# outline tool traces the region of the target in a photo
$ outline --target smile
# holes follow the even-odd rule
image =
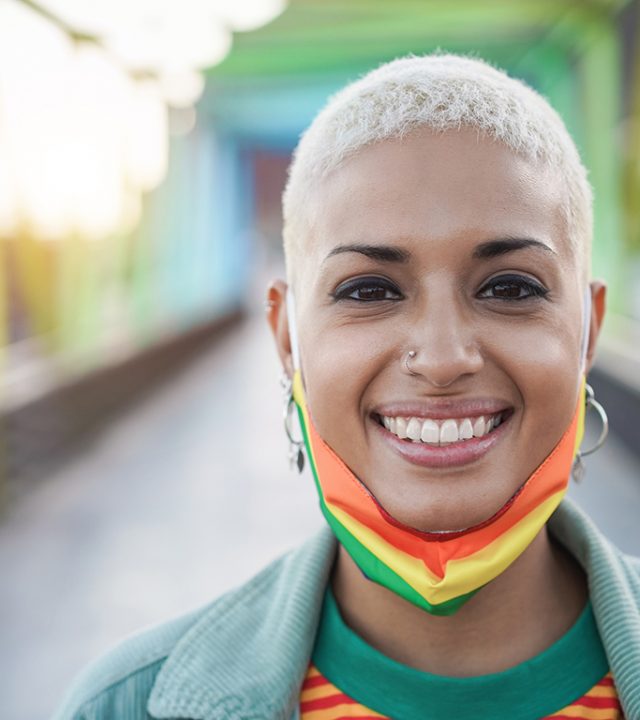
[[[379,416],[379,422],[390,432],[399,438],[434,445],[442,445],[470,440],[484,436],[492,432],[502,421],[505,412],[500,412],[492,415],[475,417],[455,418],[446,418],[439,420],[400,416],[396,417]]]
[[[410,463],[431,468],[454,468],[466,465],[479,460],[484,456],[507,434],[510,427],[513,407],[495,412],[463,417],[448,417],[428,418],[417,416],[371,414],[373,427],[377,429],[381,439],[394,452]]]

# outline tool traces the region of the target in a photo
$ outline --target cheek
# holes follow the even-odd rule
[[[349,438],[349,443],[352,447],[359,436],[355,429],[362,424],[361,400],[367,388],[383,371],[389,361],[390,349],[395,343],[385,334],[374,332],[364,324],[360,326],[326,328],[316,333],[307,333],[302,339],[302,363],[308,407],[319,433],[337,451],[345,442],[345,438]],[[313,348],[312,352],[304,352],[304,348]]]
[[[518,390],[523,409],[522,420],[527,430],[522,437],[535,437],[542,444],[553,445],[570,422],[574,413],[581,376],[581,364],[579,355],[580,333],[573,328],[557,323],[522,325],[512,328],[507,332],[494,331],[491,349],[496,362],[508,374]]]

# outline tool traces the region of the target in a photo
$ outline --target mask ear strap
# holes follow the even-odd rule
[[[586,368],[586,360],[588,345],[590,334],[591,310],[591,291],[589,286],[587,285],[584,295],[583,306],[583,328],[582,337],[581,360],[582,374],[585,374]]]
[[[290,339],[294,372],[300,369],[300,364],[298,340],[296,323],[295,318],[295,306],[293,292],[288,285],[286,293],[286,306]]]

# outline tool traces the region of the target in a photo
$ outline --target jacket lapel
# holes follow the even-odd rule
[[[189,718],[195,720],[288,720],[295,715],[301,687],[312,651],[324,593],[337,546],[333,535],[327,527],[299,548],[273,563],[246,584],[222,596],[178,643],[165,662],[152,689],[147,708],[153,718]]]
[[[548,522],[550,531],[571,553],[582,565],[588,577],[589,591],[595,617],[625,715],[629,718],[640,718],[640,571],[637,561],[621,552],[604,537],[589,518],[566,498]]]

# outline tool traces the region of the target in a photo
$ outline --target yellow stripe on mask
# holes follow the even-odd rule
[[[339,508],[327,503],[329,510],[357,540],[402,578],[431,605],[438,605],[477,589],[495,578],[509,566],[530,543],[560,502],[566,491],[561,490],[550,497],[506,532],[478,551],[464,558],[450,560],[446,566],[444,578],[440,578],[428,569],[423,561],[404,552],[393,546],[372,530]]]
[[[585,426],[586,402],[586,376],[583,376],[580,392],[581,401],[579,405],[577,424],[576,435],[574,447],[574,457],[577,454],[584,436]]]

